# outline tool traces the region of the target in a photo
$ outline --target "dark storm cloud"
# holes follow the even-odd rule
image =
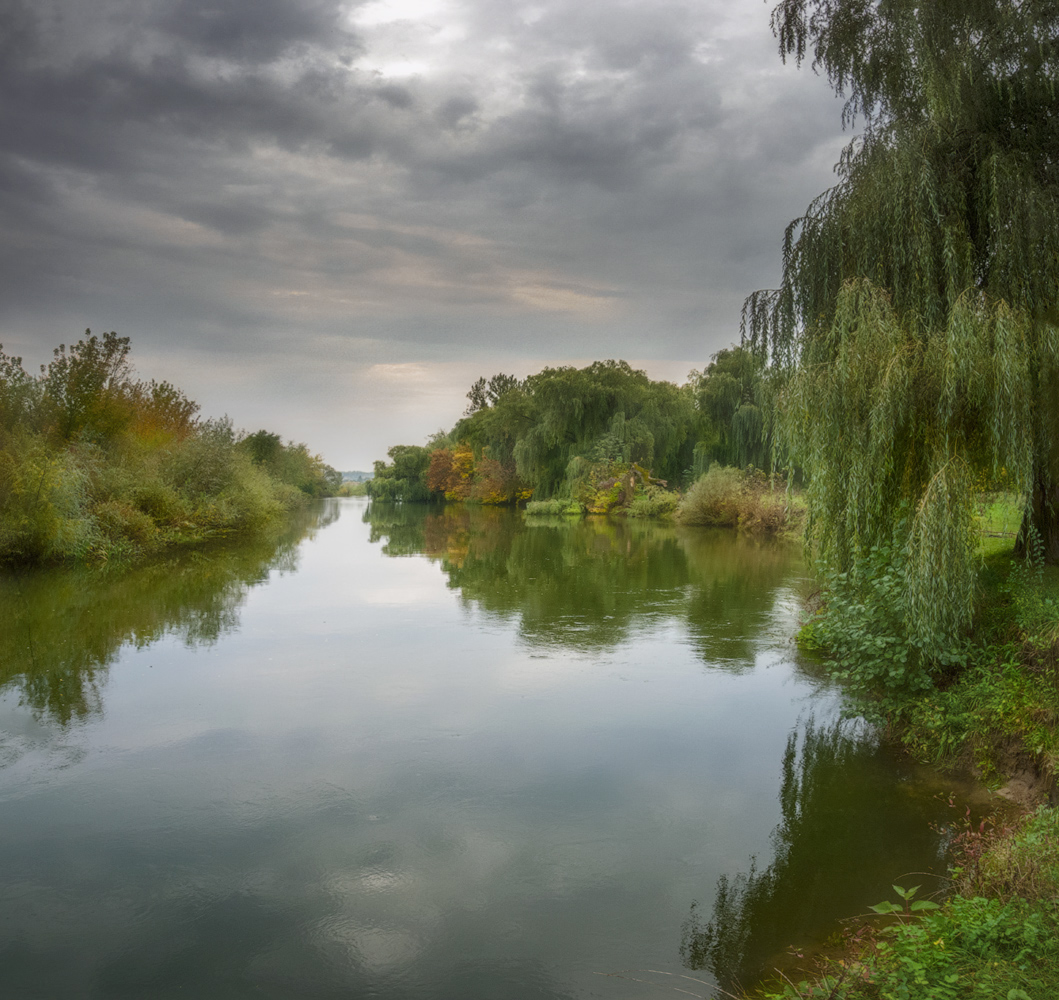
[[[822,81],[782,68],[767,30],[767,7],[754,0],[640,0],[512,2],[508,0],[92,0],[7,0],[0,16],[0,340],[31,356],[91,325],[129,332],[139,353],[189,365],[192,392],[209,397],[214,375],[241,363],[252,396],[255,373],[290,372],[290,410],[318,405],[321,383],[377,365],[483,356],[556,359],[620,355],[702,359],[737,335],[738,306],[746,292],[775,279],[781,228],[825,183],[837,150],[837,110]]]
[[[303,0],[296,4],[281,0],[255,0],[254,4],[242,0],[178,0],[158,10],[152,19],[162,31],[187,43],[190,48],[209,55],[252,62],[271,61],[295,48],[308,44],[331,46],[336,34],[346,34],[341,27],[336,4],[327,0]]]

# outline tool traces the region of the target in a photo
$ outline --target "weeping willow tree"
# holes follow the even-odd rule
[[[810,538],[833,571],[854,575],[881,549],[891,549],[905,568],[908,628],[930,645],[958,633],[971,616],[974,582],[973,504],[976,486],[1003,481],[1028,499],[1019,545],[1059,562],[1059,142],[1059,3],[1041,0],[782,0],[771,16],[783,58],[811,62],[847,100],[843,118],[863,129],[839,160],[836,183],[786,229],[781,286],[749,297],[744,308],[744,340],[789,376],[780,418],[781,443],[809,475]]]

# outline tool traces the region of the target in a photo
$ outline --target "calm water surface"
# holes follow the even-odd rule
[[[117,576],[69,572],[0,577],[0,997],[396,998],[647,998],[752,980],[793,945],[817,940],[833,922],[887,896],[896,877],[939,865],[937,823],[948,816],[939,780],[912,771],[856,725],[838,723],[835,693],[810,675],[791,643],[802,571],[796,548],[758,544],[720,532],[600,520],[527,524],[514,512],[375,506],[349,499],[320,505],[282,537],[185,556]]]

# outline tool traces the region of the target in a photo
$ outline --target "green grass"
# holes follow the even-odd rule
[[[1022,521],[1022,506],[1017,495],[1009,493],[985,494],[978,506],[978,522],[981,533],[978,552],[984,557],[1009,553],[1013,550],[1016,536]]]
[[[531,516],[553,516],[557,515],[570,516],[582,516],[583,508],[577,501],[567,498],[557,498],[548,500],[531,501],[526,505],[525,514]]]

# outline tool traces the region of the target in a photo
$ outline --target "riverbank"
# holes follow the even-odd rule
[[[129,360],[130,340],[109,332],[100,339],[86,331],[86,338],[68,347],[61,345],[39,377],[27,374],[20,359],[0,353],[0,567],[125,563],[223,536],[260,532],[304,504],[309,497],[334,495],[342,478],[303,444],[283,443],[279,435],[262,430],[252,434],[237,432],[228,418],[199,420],[197,405],[170,383],[136,380]]]
[[[635,518],[671,519],[682,525],[733,528],[753,535],[794,537],[800,532],[807,510],[801,491],[788,491],[782,477],[771,477],[754,468],[740,469],[715,464],[683,493],[648,482],[638,482],[635,476],[627,476],[627,483],[615,477],[587,497],[529,501],[525,511],[527,516],[575,516],[604,513]]]
[[[1059,753],[1059,568],[1013,561],[1015,519],[1008,504],[994,502],[983,509],[980,590],[974,628],[963,649],[964,657],[936,674],[929,687],[872,697],[864,687],[854,687],[850,705],[884,727],[915,759],[969,772],[1001,798],[1014,803],[1022,815],[1006,820],[1000,810],[981,824],[952,831],[949,894],[944,900],[919,900],[911,890],[916,879],[906,878],[891,897],[872,908],[878,915],[858,919],[847,929],[842,955],[821,960],[818,976],[795,983],[788,979],[753,994],[769,1000],[812,998],[942,1000],[976,996],[1029,1000],[1059,995],[1059,810],[1055,810]],[[811,618],[799,635],[804,644],[815,645],[817,634]]]
[[[952,838],[951,894],[942,901],[918,898],[916,878],[905,878],[902,885],[895,885],[891,897],[871,907],[876,915],[858,919],[845,930],[842,956],[821,959],[816,977],[796,981],[787,977],[752,994],[762,1000],[878,1000],[898,997],[907,1000],[963,1000],[970,997],[1040,1000],[1057,995],[1059,977],[1059,810],[1043,808],[1012,821],[986,821],[976,827],[968,824]]]

